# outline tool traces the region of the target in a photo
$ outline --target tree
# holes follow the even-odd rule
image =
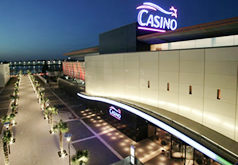
[[[40,94],[39,102],[43,107],[42,103],[45,96],[45,93],[44,92]]]
[[[8,115],[6,115],[1,118],[1,123],[4,124],[11,121],[10,120],[10,119]]]
[[[12,112],[9,116],[9,120],[11,124],[9,125],[14,126],[16,124],[14,118],[15,120],[15,114],[13,113]]]
[[[49,109],[50,107],[49,106],[45,108],[47,109],[44,110],[44,119],[45,119],[49,120],[49,116],[50,110]],[[49,124],[49,121],[48,122]]]
[[[47,107],[49,100],[48,98],[44,97],[43,97],[41,102],[43,107],[43,109],[44,111]]]
[[[19,88],[18,87],[14,89],[14,95],[19,96]]]
[[[14,104],[14,105],[18,105],[16,103],[18,98],[19,98],[16,94],[15,95],[11,95],[10,97]]]
[[[38,92],[40,85],[37,80],[35,84],[36,92]]]
[[[44,89],[43,88],[39,88],[38,92],[39,104],[42,98],[43,96],[44,98],[45,92],[44,94]]]
[[[80,150],[76,152],[76,153],[72,158],[72,164],[75,165],[84,165],[88,162],[89,156],[89,154],[87,150],[81,150],[83,151]]]
[[[17,110],[17,106],[13,103],[12,102],[11,107],[12,113],[16,114],[17,113],[16,108]]]
[[[9,145],[12,138],[12,135],[10,131],[9,130],[5,130],[3,133],[2,139],[3,143],[4,159],[5,157],[4,162],[5,160],[5,165],[9,165],[9,155],[10,147]]]
[[[68,123],[63,122],[62,119],[53,127],[54,132],[59,132],[59,137],[60,149],[60,153],[58,154],[62,154],[66,152],[63,150],[63,133],[69,132],[67,131],[69,130],[67,124]]]
[[[50,125],[51,125],[50,133],[53,133],[53,115],[54,115],[58,114],[58,109],[54,107],[49,107],[49,114],[48,119],[50,120],[48,120]]]

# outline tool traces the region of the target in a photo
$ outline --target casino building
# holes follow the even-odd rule
[[[83,71],[70,68],[76,72],[81,72],[85,85],[85,91],[78,92],[78,96],[91,108],[101,113],[104,118],[118,129],[125,133],[129,137],[136,141],[152,136],[156,135],[158,127],[170,133],[173,137],[194,148],[193,152],[198,151],[210,158],[221,164],[233,164],[238,162],[238,45],[238,17],[213,22],[175,29],[176,21],[177,17],[173,16],[176,12],[172,7],[169,12],[152,5],[145,3],[137,8],[138,12],[138,22],[128,25],[103,33],[99,35],[99,46],[71,52],[64,54],[72,59],[78,60],[82,63],[84,67]],[[171,19],[148,14],[148,10],[159,11],[172,16]],[[69,62],[63,62],[63,70],[67,64]],[[163,19],[165,23],[159,22]]]

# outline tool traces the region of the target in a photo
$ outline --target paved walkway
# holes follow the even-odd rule
[[[57,135],[49,135],[49,126],[43,118],[42,112],[40,110],[40,106],[37,102],[37,99],[30,82],[29,78],[26,76],[22,76],[22,80],[20,86],[19,94],[20,94],[19,106],[19,110],[16,119],[17,125],[15,131],[16,143],[11,145],[10,164],[13,165],[64,165],[68,164],[68,157],[63,159],[58,157],[59,146],[58,137]],[[0,160],[0,165],[4,165],[2,148],[2,144],[1,143]]]

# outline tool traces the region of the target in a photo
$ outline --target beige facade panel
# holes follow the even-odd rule
[[[234,140],[238,141],[238,108],[237,104],[238,100],[237,96],[238,54],[238,47],[223,47],[221,48],[193,49],[189,50],[178,50],[168,51],[127,53],[103,55],[86,57],[86,92],[93,95],[122,98],[144,103],[170,111],[186,117],[204,125]]]

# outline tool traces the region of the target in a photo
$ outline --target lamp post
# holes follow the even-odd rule
[[[135,146],[132,144],[131,143],[130,150],[130,163],[131,165],[135,165],[136,162],[135,157]]]
[[[11,122],[5,122],[4,125],[7,130],[9,129],[10,123]]]
[[[69,157],[69,165],[71,165],[71,160],[70,147],[71,140],[72,134],[68,133],[66,133],[65,136],[68,143],[68,147]]]

